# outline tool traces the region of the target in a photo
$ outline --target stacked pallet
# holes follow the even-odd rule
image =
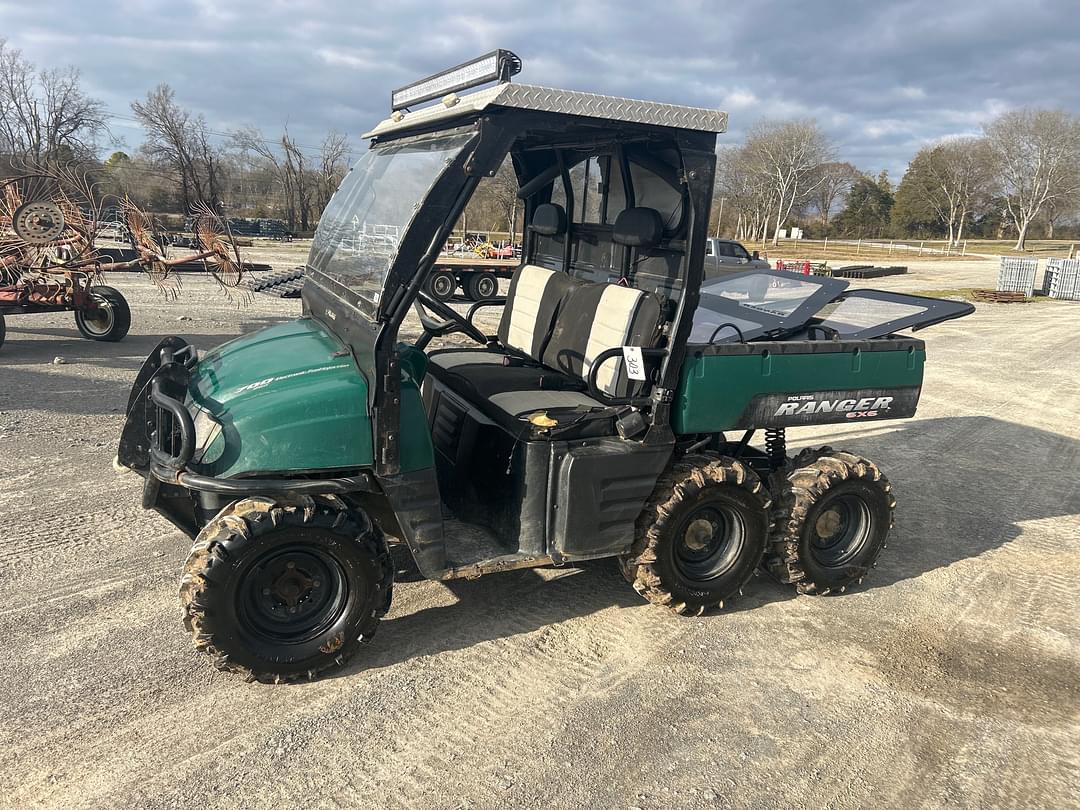
[[[972,292],[972,297],[979,301],[998,303],[1022,303],[1031,299],[1022,292],[1012,291],[1003,291],[984,289],[974,289]]]
[[[851,265],[835,269],[832,273],[833,277],[863,279],[876,278],[907,273],[908,269],[906,266],[877,267],[870,265]]]
[[[1035,288],[1035,280],[1039,259],[1002,256],[1000,260],[999,274],[997,288],[997,292],[1012,292],[1021,293],[1028,297],[1033,296]]]
[[[1059,259],[1048,259],[1043,281],[1042,292],[1052,298],[1063,300],[1080,300],[1080,259]]]

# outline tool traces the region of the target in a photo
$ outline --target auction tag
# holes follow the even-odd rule
[[[634,346],[623,346],[622,349],[628,378],[634,380],[645,381],[646,379],[643,357],[641,348]]]

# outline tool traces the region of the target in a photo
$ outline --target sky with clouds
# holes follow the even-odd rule
[[[394,0],[377,4],[344,0],[140,0],[53,0],[46,4],[0,0],[0,36],[39,66],[76,65],[82,72],[86,88],[118,116],[111,123],[114,135],[134,147],[141,137],[130,119],[130,102],[161,81],[173,85],[179,102],[204,114],[213,131],[255,124],[270,135],[286,124],[301,144],[317,145],[331,127],[356,137],[387,114],[390,89],[500,46],[522,56],[524,82],[728,110],[731,132],[722,140],[732,144],[761,118],[813,117],[834,138],[839,157],[872,172],[887,168],[896,178],[919,146],[946,136],[978,133],[983,124],[1001,111],[1020,106],[1054,107],[1080,113],[1080,27],[1077,0],[908,0],[904,2],[758,0],[752,3],[648,2],[476,0]]]

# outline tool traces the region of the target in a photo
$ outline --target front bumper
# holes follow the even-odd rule
[[[163,339],[141,367],[131,391],[117,457],[120,464],[137,472],[146,479],[143,496],[143,507],[158,512],[192,538],[205,522],[206,516],[216,514],[225,504],[244,497],[294,495],[344,495],[352,492],[379,492],[375,479],[366,472],[347,477],[290,476],[221,478],[203,475],[189,468],[196,451],[196,427],[187,403],[191,371],[198,362],[197,353],[184,339],[174,336]]]

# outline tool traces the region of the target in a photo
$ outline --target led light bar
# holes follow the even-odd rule
[[[512,76],[520,72],[522,64],[520,58],[508,50],[499,49],[478,58],[420,80],[393,91],[391,97],[391,107],[393,112],[458,91],[495,81],[508,82]]]

